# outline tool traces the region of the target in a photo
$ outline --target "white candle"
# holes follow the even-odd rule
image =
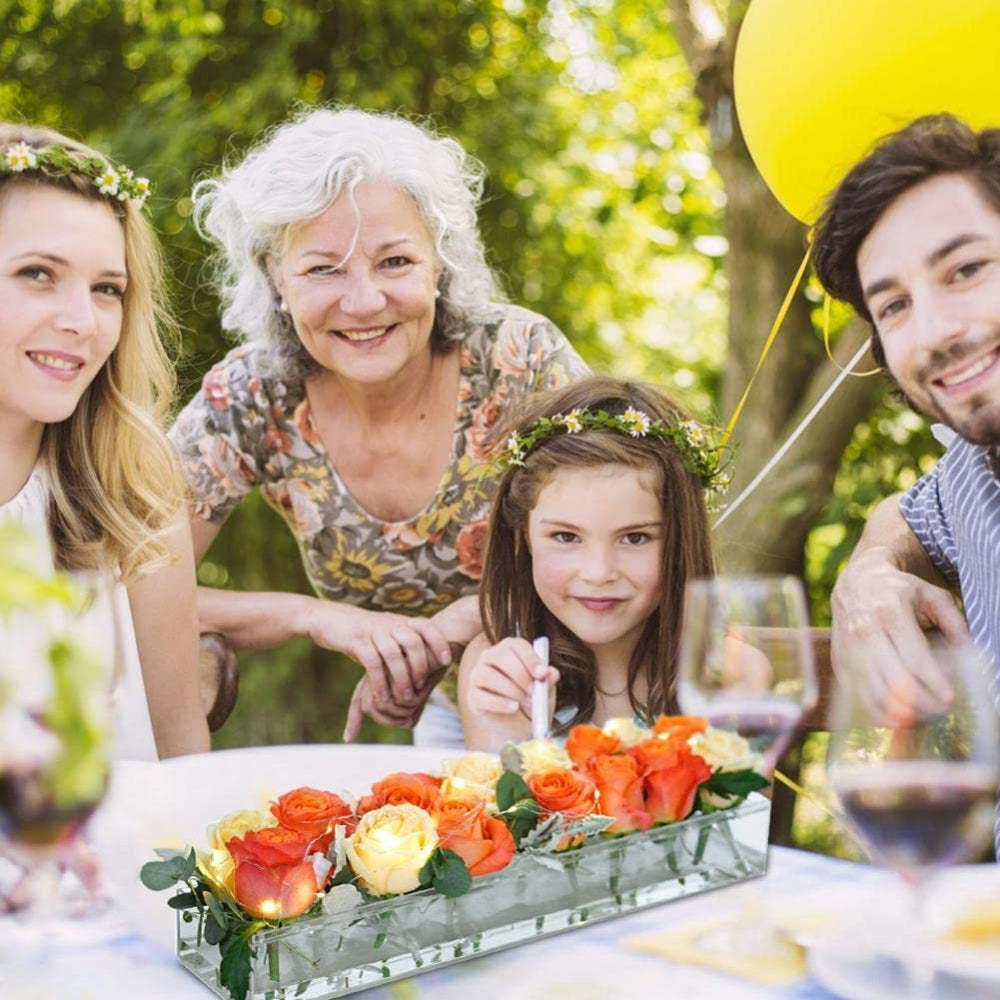
[[[544,739],[548,734],[550,718],[549,713],[549,687],[546,681],[534,680],[532,688],[531,711],[531,721],[532,739]],[[543,664],[548,665],[549,661],[549,639],[542,635],[533,641],[533,649]]]

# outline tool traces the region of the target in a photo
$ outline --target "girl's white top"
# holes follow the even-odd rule
[[[73,633],[101,654],[104,662],[114,666],[111,675],[112,716],[114,728],[114,757],[118,759],[158,760],[128,597],[126,589],[109,571],[88,571],[69,574],[93,594],[93,602],[73,623]],[[49,496],[48,480],[40,462],[21,490],[8,502],[0,506],[0,520],[13,518],[48,542],[48,572],[54,569],[47,515]],[[32,657],[23,657],[18,665],[21,672],[31,669]],[[23,676],[17,679],[27,687],[35,685],[35,677]]]

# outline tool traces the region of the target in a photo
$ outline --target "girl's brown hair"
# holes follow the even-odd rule
[[[551,662],[561,671],[556,707],[572,706],[576,713],[560,730],[590,719],[594,714],[597,667],[592,651],[546,610],[532,586],[532,558],[528,543],[528,518],[542,489],[560,469],[618,465],[655,472],[663,519],[663,541],[660,603],[648,619],[628,665],[627,686],[632,710],[649,718],[676,711],[675,672],[684,586],[688,578],[712,576],[713,565],[702,481],[686,468],[683,456],[673,443],[651,435],[635,438],[615,430],[589,429],[576,433],[557,434],[543,440],[526,457],[523,465],[510,467],[502,476],[491,516],[479,604],[486,634],[492,644],[507,636],[549,636]],[[650,385],[594,376],[568,387],[530,399],[509,429],[523,431],[543,417],[552,417],[578,409],[620,415],[630,406],[670,426],[689,418],[660,391]],[[641,705],[636,696],[636,680],[644,674],[649,700]]]
[[[185,491],[177,459],[163,429],[173,400],[174,371],[160,337],[166,333],[176,338],[176,329],[166,305],[160,249],[151,227],[134,204],[101,194],[88,174],[72,172],[64,176],[52,176],[30,169],[22,173],[0,175],[0,199],[17,186],[47,185],[108,205],[123,226],[128,281],[124,298],[121,336],[113,352],[84,393],[70,418],[44,428],[41,451],[51,490],[49,520],[56,562],[65,569],[113,568],[126,581],[165,562],[169,556],[165,536],[184,509]],[[0,122],[0,149],[22,141],[34,149],[58,144],[80,161],[101,154],[50,129]]]

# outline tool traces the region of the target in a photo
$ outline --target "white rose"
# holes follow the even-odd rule
[[[637,725],[632,718],[618,717],[607,721],[601,730],[607,735],[617,738],[625,750],[651,737],[651,731],[647,728]]]
[[[714,771],[735,771],[760,768],[761,760],[760,755],[752,751],[746,739],[734,732],[709,726],[705,731],[693,735],[688,739],[688,744],[692,751],[701,756]]]
[[[427,811],[411,804],[384,806],[366,813],[362,818],[354,834],[346,840],[345,849],[350,865],[362,887],[372,894],[378,896],[404,893],[418,888],[420,871],[438,845],[438,837],[433,819]]]

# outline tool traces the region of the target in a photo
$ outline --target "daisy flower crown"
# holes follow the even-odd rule
[[[612,430],[637,438],[649,436],[672,442],[681,453],[686,469],[700,479],[707,490],[713,493],[724,493],[730,484],[731,476],[723,449],[713,445],[706,430],[691,419],[670,426],[659,419],[652,419],[645,412],[629,407],[619,415],[613,415],[604,410],[591,411],[578,408],[552,417],[543,417],[522,431],[511,434],[505,447],[496,460],[503,469],[524,465],[525,458],[544,440],[559,434],[574,434],[593,429]]]
[[[33,147],[23,140],[9,145],[0,152],[0,175],[20,174],[29,171],[40,172],[50,177],[63,177],[73,174],[89,177],[100,194],[123,201],[129,201],[139,209],[143,207],[150,193],[150,181],[144,177],[136,177],[130,169],[122,165],[116,165],[100,156],[82,156],[72,153],[60,145]]]

